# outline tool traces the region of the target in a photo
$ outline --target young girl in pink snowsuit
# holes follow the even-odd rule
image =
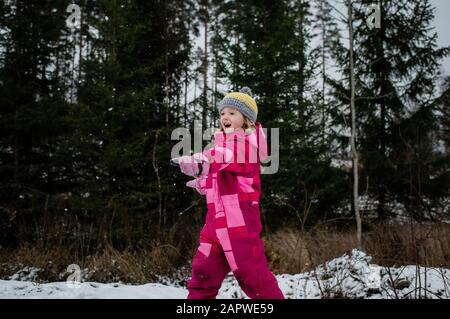
[[[262,228],[260,218],[259,201],[260,189],[260,160],[267,159],[267,142],[260,123],[256,121],[258,109],[249,89],[245,87],[239,92],[233,92],[226,95],[219,105],[221,131],[215,132],[214,147],[191,156],[180,157],[178,162],[183,173],[197,178],[187,183],[187,186],[195,188],[201,195],[206,195],[207,207],[206,222],[200,233],[200,244],[192,262],[192,276],[187,285],[189,291],[188,299],[198,299],[215,298],[225,277],[231,270],[243,291],[251,298],[280,299],[284,297],[273,274],[269,270],[262,241],[260,235]]]

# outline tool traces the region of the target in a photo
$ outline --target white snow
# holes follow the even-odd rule
[[[436,298],[450,299],[450,270],[441,268],[428,268],[416,266],[386,267],[370,264],[372,258],[361,251],[354,249],[349,253],[325,263],[310,272],[292,275],[287,274],[277,275],[279,285],[287,299],[350,298],[387,299],[396,298]],[[11,276],[9,280],[0,280],[0,299],[12,299],[19,298],[34,299],[57,298],[92,299],[127,299],[131,298],[146,299],[183,299],[187,297],[188,291],[178,283],[151,283],[143,285],[134,285],[118,283],[70,282],[57,282],[40,284],[30,281],[35,279],[39,269],[33,268],[27,268],[23,273],[32,275],[21,276],[21,272]],[[218,295],[218,299],[247,299],[231,272],[225,279]]]
[[[81,283],[78,289],[76,285],[70,285],[70,282],[58,282],[42,284],[12,280],[10,281],[0,280],[0,299],[24,298],[25,299],[43,299],[47,298],[58,299],[144,299],[179,299],[186,298],[187,294],[187,290],[179,288],[171,287],[160,284],[131,285],[117,284],[107,284],[88,282]]]

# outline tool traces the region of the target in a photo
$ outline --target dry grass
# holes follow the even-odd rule
[[[356,246],[356,241],[353,235],[335,232],[330,232],[323,230],[318,230],[306,232],[302,232],[292,229],[287,229],[268,235],[263,238],[266,249],[266,252],[272,271],[276,273],[299,273],[310,270],[322,263],[341,255]]]
[[[435,224],[424,225],[388,226],[379,226],[365,236],[364,249],[374,257],[374,262],[380,264],[388,266],[397,265],[407,265],[411,264],[434,267],[443,267],[450,268],[450,225],[443,223],[433,223]]]
[[[112,240],[112,229],[98,224],[94,227],[84,227],[74,218],[44,218],[36,222],[33,238],[28,242],[23,241],[16,247],[5,248],[0,244],[0,279],[7,278],[23,269],[34,267],[39,269],[38,276],[34,280],[42,282],[63,281],[70,275],[67,271],[68,266],[74,264],[80,267],[84,281],[142,283],[155,282],[162,276],[167,278],[171,276],[191,259],[197,247],[199,224],[192,225],[192,220],[185,218],[164,232],[156,228],[148,229],[148,232],[132,245],[127,244],[127,233],[118,235]]]
[[[372,262],[383,266],[404,265],[414,264],[432,267],[443,267],[450,268],[450,225],[444,224],[435,224],[431,225],[397,226],[377,226],[363,235],[363,250],[374,258]],[[311,270],[323,262],[338,257],[356,247],[357,243],[354,232],[338,232],[317,228],[307,232],[302,232],[291,229],[283,230],[263,237],[271,269],[276,273],[298,273]]]
[[[182,266],[189,265],[198,243],[198,232],[178,229],[164,238],[146,242],[134,248],[116,249],[110,244],[94,249],[89,253],[80,248],[80,243],[58,245],[55,241],[48,243],[23,244],[13,250],[0,249],[0,278],[6,278],[27,266],[40,268],[37,281],[64,281],[69,275],[66,271],[68,264],[78,264],[82,270],[84,280],[100,282],[117,282],[140,283],[153,282],[162,276],[170,277]],[[434,224],[432,225],[398,226],[377,226],[364,233],[363,251],[374,257],[372,262],[384,266],[416,264],[425,266],[450,268],[450,224]],[[357,246],[354,232],[333,231],[319,226],[311,230],[303,232],[292,229],[287,229],[270,234],[266,234],[263,238],[271,270],[276,273],[299,273],[311,270],[320,264],[344,254]]]
[[[84,256],[72,249],[61,246],[48,249],[28,244],[23,245],[13,250],[0,250],[0,278],[6,278],[27,266],[34,267],[40,269],[36,280],[43,282],[58,281],[65,280],[70,274],[66,272],[68,265],[77,264],[81,268],[84,281],[109,282],[146,283],[157,281],[160,276],[169,276],[185,263],[186,259],[177,248],[169,244],[159,244],[155,242],[151,242],[138,249],[133,250],[127,249],[121,251],[110,246],[106,246],[95,253]]]

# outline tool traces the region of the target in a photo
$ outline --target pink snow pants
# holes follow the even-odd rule
[[[275,277],[269,270],[263,244],[260,235],[262,229],[258,202],[247,201],[241,203],[242,208],[245,226],[227,228],[227,222],[224,212],[217,213],[209,209],[206,218],[206,222],[200,233],[200,245],[193,259],[192,266],[192,275],[187,285],[189,291],[188,299],[212,299],[216,297],[223,281],[227,274],[232,271],[241,288],[250,299],[284,299]]]

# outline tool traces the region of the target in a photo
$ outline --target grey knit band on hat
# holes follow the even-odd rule
[[[221,101],[217,107],[220,113],[224,107],[230,107],[234,108],[243,114],[247,118],[254,123],[256,122],[258,109],[255,101],[252,96],[252,92],[250,88],[244,87],[238,92],[231,92],[226,95]]]
[[[244,115],[250,120],[254,123],[256,122],[257,114],[252,110],[244,103],[236,99],[232,98],[224,98],[219,104],[219,105],[218,109],[220,113],[222,109],[226,107],[231,107],[236,109]]]

